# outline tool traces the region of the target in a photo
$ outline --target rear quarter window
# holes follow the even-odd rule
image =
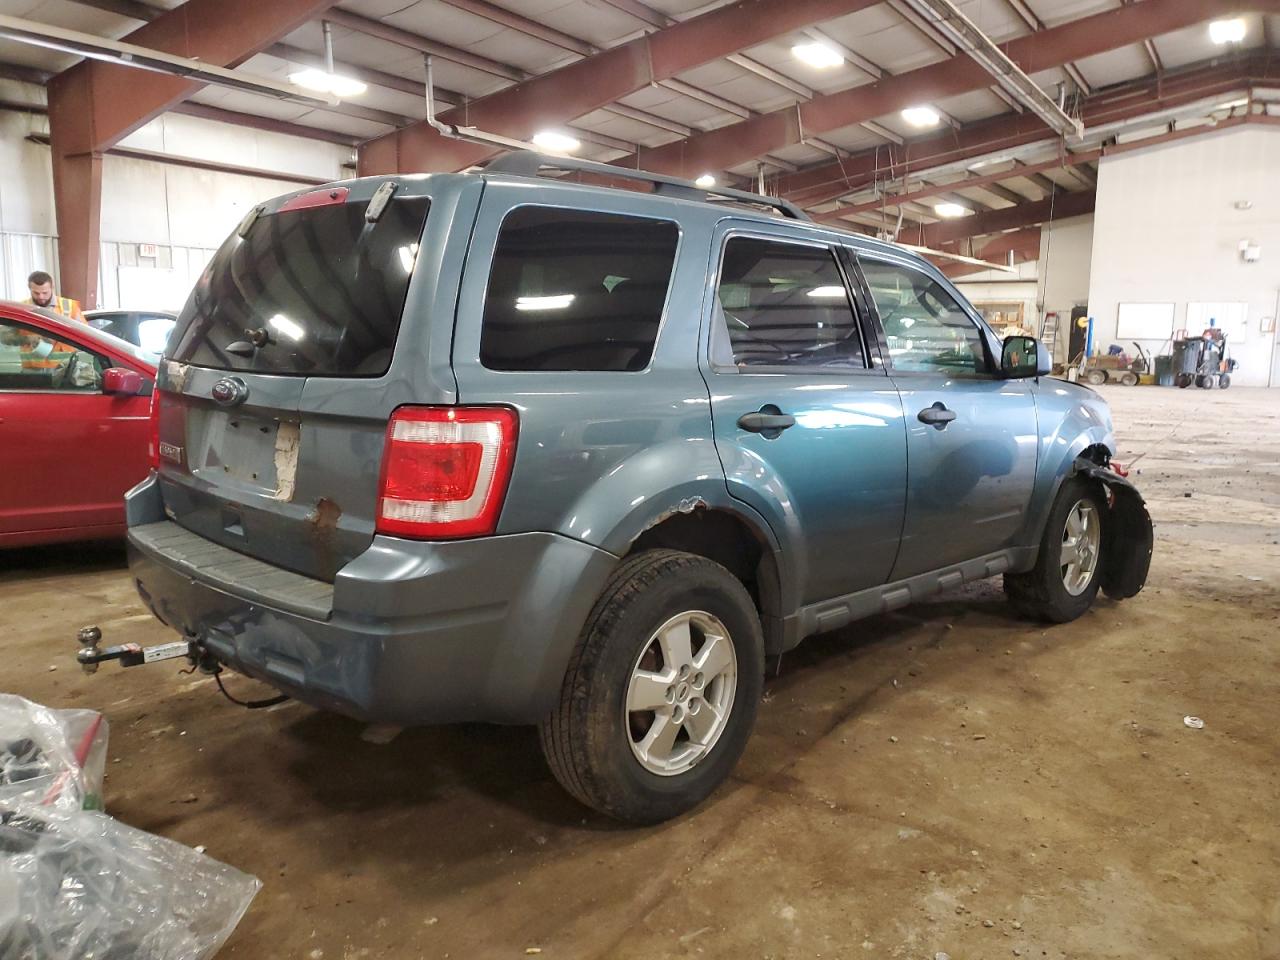
[[[639,371],[649,365],[669,290],[679,236],[678,225],[669,221],[598,212],[526,205],[509,212],[500,229],[486,295],[481,338],[481,363],[489,369],[504,371]]]

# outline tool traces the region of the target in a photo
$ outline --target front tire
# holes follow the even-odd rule
[[[624,561],[606,586],[584,626],[563,680],[559,704],[540,725],[541,746],[554,775],[565,789],[583,803],[611,817],[634,824],[657,823],[682,814],[701,803],[733,770],[751,733],[763,684],[763,638],[757,610],[745,588],[727,569],[707,559],[673,550],[652,550]]]
[[[1084,614],[1095,601],[1099,589],[1105,530],[1106,504],[1096,484],[1077,476],[1064,481],[1051,509],[1042,538],[1036,565],[1030,572],[1022,574],[1006,574],[1004,580],[1005,592],[1018,612],[1030,618],[1057,623],[1071,622]]]

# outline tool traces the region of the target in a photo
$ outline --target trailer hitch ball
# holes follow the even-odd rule
[[[92,659],[98,653],[98,645],[102,638],[102,631],[97,625],[89,625],[80,629],[77,636],[81,654],[80,660],[83,673],[92,674],[97,671],[99,665],[96,659]]]

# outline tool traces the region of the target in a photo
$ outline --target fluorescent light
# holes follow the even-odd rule
[[[367,89],[367,85],[359,80],[331,73],[315,68],[308,68],[288,74],[289,80],[294,84],[313,91],[332,95],[341,98],[347,98],[363,94]]]
[[[299,324],[282,314],[276,314],[267,321],[269,326],[296,342],[303,340],[306,331]]]
[[[330,86],[330,92],[335,96],[341,98],[351,98],[362,94],[367,90],[367,86],[364,82],[345,76],[334,74],[329,76]]]
[[[522,296],[517,298],[515,306],[518,311],[539,311],[563,309],[569,307],[577,296],[573,294],[561,294],[559,295],[535,296]]]
[[[1238,107],[1249,105],[1249,99],[1245,97],[1217,104],[1216,110],[1233,110]]]
[[[792,53],[799,60],[807,65],[817,69],[829,69],[844,64],[844,58],[839,52],[828,45],[816,42],[800,43],[792,47]]]
[[[538,132],[533,136],[532,141],[535,145],[549,151],[560,153],[571,153],[577,151],[581,145],[579,140],[566,134],[555,131],[548,130]]]
[[[830,286],[820,286],[812,288],[806,291],[806,295],[811,298],[828,299],[844,298],[846,294],[844,287],[832,285]]]
[[[903,110],[901,114],[904,120],[914,127],[925,128],[937,126],[941,120],[940,114],[930,106],[913,106]]]
[[[1247,31],[1247,25],[1244,19],[1239,18],[1212,21],[1209,26],[1210,39],[1216,44],[1240,43],[1244,38]]]
[[[945,202],[935,205],[934,210],[939,217],[946,218],[956,218],[969,214],[970,210],[960,204],[952,202]]]
[[[696,186],[705,189],[709,189],[715,186],[717,182],[715,177],[709,173],[705,173],[697,178],[694,182]]]

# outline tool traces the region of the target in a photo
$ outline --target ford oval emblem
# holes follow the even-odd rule
[[[247,398],[249,391],[247,386],[241,379],[234,377],[224,377],[215,383],[210,394],[217,404],[224,406],[232,406],[240,404]]]

